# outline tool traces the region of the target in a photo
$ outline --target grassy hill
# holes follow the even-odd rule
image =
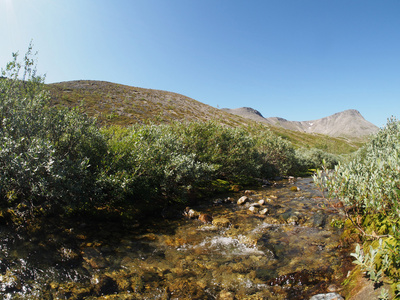
[[[206,121],[213,120],[228,126],[245,126],[256,123],[251,120],[225,112],[185,96],[172,92],[128,86],[109,82],[81,80],[49,84],[45,87],[50,91],[53,104],[71,107],[80,106],[88,115],[96,117],[101,125],[117,125],[126,126],[138,123],[142,124],[151,122],[156,124],[167,123],[178,120],[197,121]],[[276,134],[292,142],[296,147],[315,148],[336,154],[344,154],[352,152],[359,148],[361,143],[339,138],[335,138],[320,134],[309,134],[270,125],[263,125]]]

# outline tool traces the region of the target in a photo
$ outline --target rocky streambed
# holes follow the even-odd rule
[[[294,181],[282,180],[261,189],[234,194],[221,198],[212,199],[211,203],[189,208],[181,212],[187,215],[172,220],[160,219],[143,224],[134,224],[129,228],[110,223],[104,224],[87,224],[80,222],[62,230],[53,228],[48,223],[47,234],[25,236],[5,227],[0,227],[0,296],[4,299],[308,299],[315,294],[340,292],[340,283],[348,271],[348,250],[342,247],[339,238],[341,230],[331,226],[331,221],[341,217],[323,206],[323,201],[310,178],[302,178]],[[243,203],[237,204],[243,196],[247,197]],[[199,214],[209,216],[198,219]]]

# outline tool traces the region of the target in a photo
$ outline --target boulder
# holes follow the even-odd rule
[[[249,201],[249,198],[246,196],[242,196],[237,202],[238,205],[242,205]]]

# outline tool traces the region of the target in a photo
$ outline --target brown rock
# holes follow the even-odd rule
[[[212,216],[211,216],[207,214],[200,214],[199,216],[199,220],[204,223],[212,223],[213,219]]]

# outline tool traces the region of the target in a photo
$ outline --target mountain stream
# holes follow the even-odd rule
[[[300,178],[293,182],[282,180],[258,190],[248,191],[248,202],[238,206],[237,201],[244,193],[236,193],[227,198],[218,198],[192,209],[212,216],[215,223],[203,223],[197,219],[182,218],[153,220],[144,225],[133,224],[129,229],[108,224],[92,225],[83,223],[75,224],[64,230],[48,228],[46,236],[25,236],[10,230],[6,227],[0,227],[0,295],[2,299],[308,299],[315,294],[340,290],[340,283],[346,273],[347,249],[343,248],[339,240],[341,230],[330,226],[332,220],[339,217],[335,212],[324,208],[323,201],[310,178]]]

